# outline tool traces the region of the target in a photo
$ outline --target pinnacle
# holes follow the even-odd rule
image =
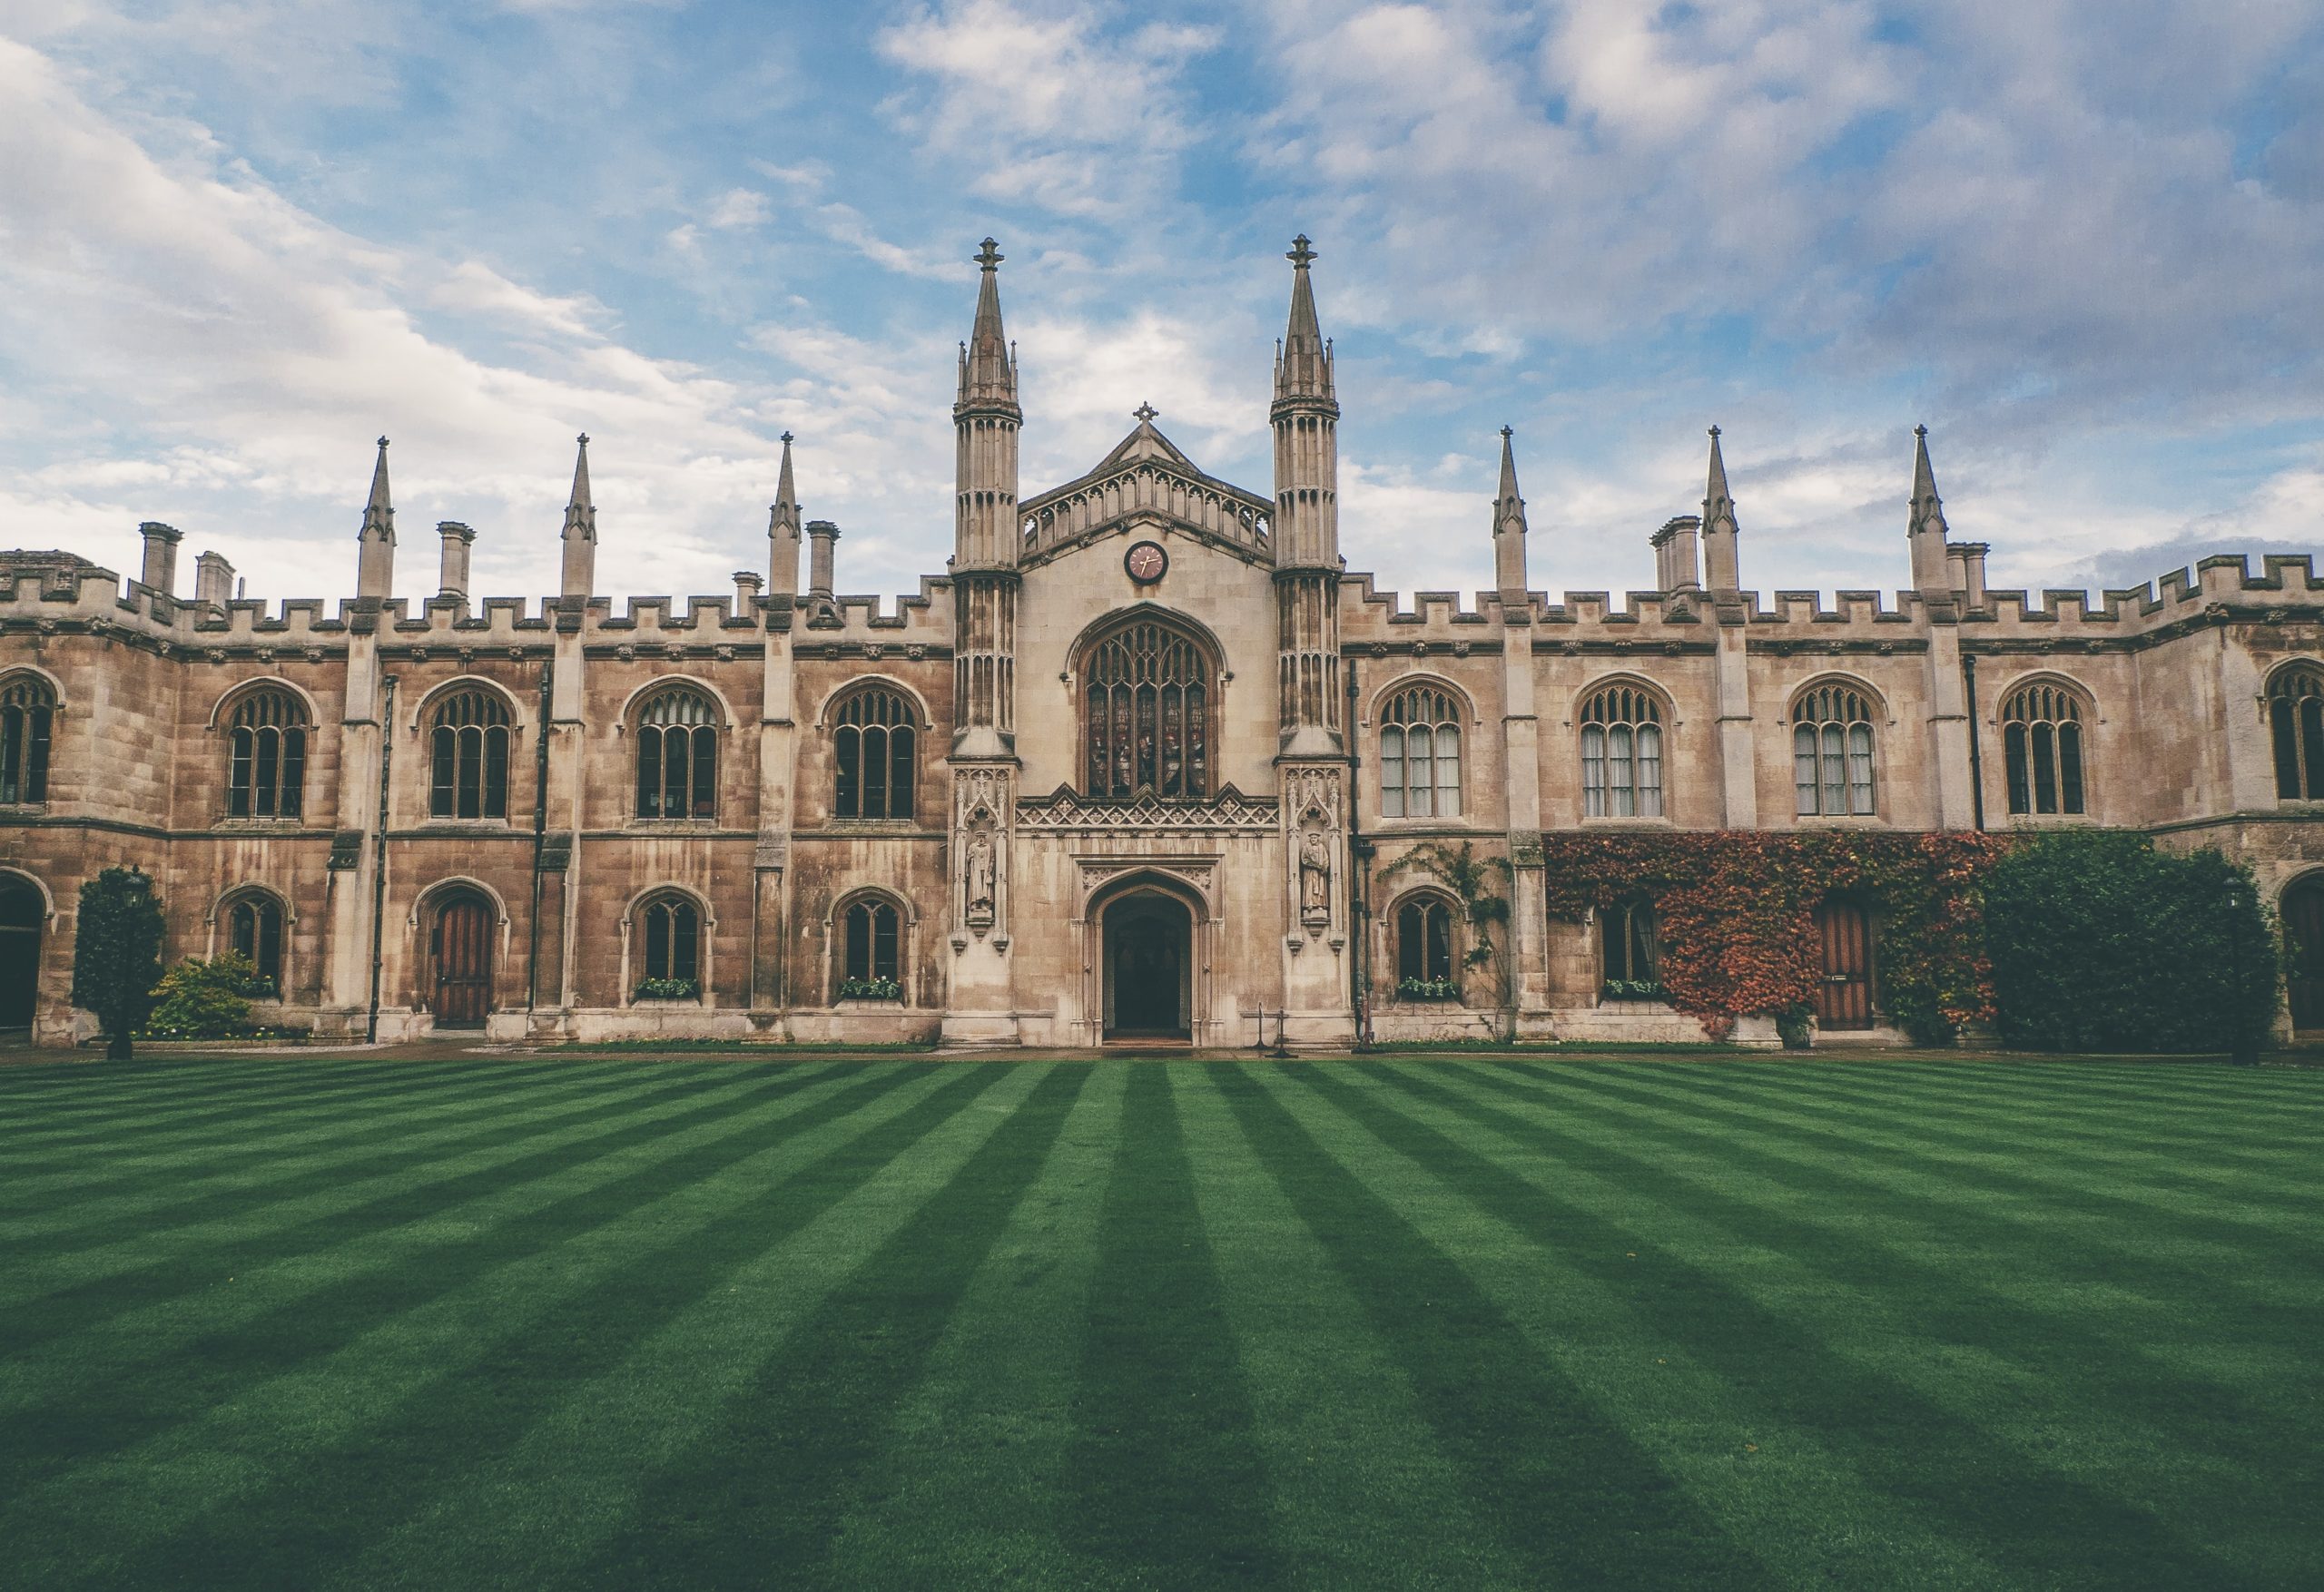
[[[1715,516],[1715,506],[1731,499],[1720,442],[1721,429],[1714,424],[1709,429],[1710,445],[1705,515],[1706,524]]]

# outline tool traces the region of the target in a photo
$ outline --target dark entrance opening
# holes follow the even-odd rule
[[[1106,979],[1105,1031],[1107,1038],[1187,1038],[1190,1036],[1192,918],[1185,905],[1166,895],[1147,893],[1126,896],[1107,908],[1102,921]]]
[[[39,970],[45,909],[40,891],[20,879],[0,879],[0,1040],[28,1039],[37,1008]]]
[[[1824,1030],[1863,1030],[1874,1027],[1872,928],[1867,915],[1862,906],[1848,900],[1827,900],[1814,914],[1822,950],[1822,976],[1814,1005],[1819,1027]]]
[[[490,903],[479,895],[464,891],[448,896],[438,909],[430,947],[434,978],[432,1007],[438,1028],[480,1028],[491,1008],[491,938],[496,917]]]
[[[2299,880],[2283,893],[2280,915],[2290,954],[2287,983],[2292,1023],[2295,1030],[2324,1030],[2324,879],[2312,877]]]

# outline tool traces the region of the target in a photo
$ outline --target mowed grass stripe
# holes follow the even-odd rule
[[[487,1446],[432,1464],[425,1489],[368,1508],[349,1535],[359,1553],[331,1568],[321,1583],[369,1587],[392,1573],[438,1581],[548,1585],[569,1579],[635,1532],[645,1499],[669,1487],[684,1490],[679,1508],[698,1518],[665,1533],[672,1546],[698,1536],[700,1516],[719,1511],[734,1477],[680,1482],[702,1465],[714,1432],[740,1424],[746,1447],[772,1442],[753,1397],[768,1376],[819,1397],[823,1375],[784,1353],[845,1352],[910,1329],[911,1282],[901,1279],[844,1323],[832,1313],[893,1250],[954,1219],[948,1197],[1040,1124],[1049,1100],[1075,1083],[1071,1074],[1045,1079],[1039,1068],[950,1067],[948,1085],[928,1096],[928,1110],[803,1162],[706,1232],[702,1243],[724,1260],[684,1299],[659,1282],[639,1284],[671,1295],[677,1308],[653,1312],[650,1326],[551,1374],[539,1408],[504,1398]],[[853,1410],[816,1420],[799,1464],[812,1465],[818,1444],[872,1440],[842,1430]],[[559,1312],[603,1316],[606,1301],[592,1294]],[[673,1578],[667,1561],[625,1580]]]
[[[1270,1529],[1292,1581],[1330,1588],[1523,1585],[1525,1567],[1472,1507],[1469,1476],[1436,1442],[1419,1391],[1334,1252],[1281,1187],[1274,1157],[1245,1132],[1211,1069],[1172,1069],[1197,1202],[1218,1273],[1225,1312],[1246,1377],[1270,1493]]]
[[[1964,1400],[1965,1379],[1894,1312],[1894,1301],[1818,1265],[1826,1244],[1796,1218],[1757,1205],[1734,1175],[1691,1180],[1662,1170],[1689,1155],[1636,1118],[1584,1133],[1567,1114],[1552,1121],[1481,1100],[1454,1086],[1466,1080],[1365,1067],[1365,1074],[1403,1097],[1403,1112],[1383,1106],[1376,1093],[1327,1077],[1317,1083],[1391,1142],[1401,1140],[1478,1198],[1605,1276],[1634,1272],[1636,1286],[1682,1291],[1690,1299],[1689,1331],[1673,1336],[1688,1353],[1743,1388],[1763,1389],[1772,1420],[1807,1428],[1892,1499],[1921,1500],[1944,1516],[1948,1533],[2034,1584],[2092,1587],[2221,1584],[2228,1567],[2169,1524],[2083,1472],[2080,1455],[2026,1451],[2004,1400]],[[1530,1176],[1462,1141],[1479,1126],[1533,1149],[1557,1167],[1557,1180]],[[1937,1283],[1923,1280],[1911,1297],[1931,1297]],[[1881,1579],[1906,1584],[1892,1564]]]
[[[342,1182],[329,1166],[316,1169],[245,1210],[212,1211],[192,1226],[137,1228],[108,1243],[78,1249],[53,1245],[37,1268],[27,1265],[26,1294],[0,1317],[0,1355],[15,1355],[45,1343],[109,1332],[133,1339],[173,1326],[145,1312],[169,1312],[232,1276],[246,1285],[237,1309],[256,1303],[251,1291],[287,1264],[340,1249],[371,1232],[446,1217],[470,1198],[504,1196],[537,1176],[554,1175],[568,1165],[578,1145],[606,1150],[653,1140],[720,1116],[730,1096],[791,1093],[832,1075],[743,1076],[723,1086],[691,1086],[675,1077],[616,1114],[538,1123],[517,1117],[503,1134],[450,1164],[422,1153],[404,1155],[368,1178]]]
[[[1050,1064],[1032,1075],[1003,1062],[1009,1088],[990,1106],[1007,1115],[962,1124],[958,1136],[969,1155],[945,1154],[903,1170],[891,1210],[851,1222],[844,1235],[849,1257],[815,1308],[766,1353],[744,1357],[724,1381],[726,1396],[682,1448],[658,1457],[623,1529],[589,1561],[580,1578],[591,1584],[636,1585],[649,1577],[684,1587],[745,1584],[776,1566],[790,1585],[854,1585],[834,1572],[830,1555],[850,1508],[885,1490],[877,1463],[950,1317],[1046,1159],[1088,1073],[1086,1066]]]
[[[333,1111],[286,1133],[279,1123],[195,1157],[183,1149],[94,1154],[76,1172],[0,1177],[0,1219],[19,1241],[76,1233],[129,1218],[147,1227],[162,1213],[173,1224],[183,1224],[206,1197],[222,1196],[239,1207],[251,1192],[320,1162],[346,1167],[424,1144],[438,1147],[463,1135],[487,1135],[504,1131],[507,1119],[606,1105],[616,1108],[654,1090],[646,1079],[592,1077],[536,1080],[530,1087],[409,1089],[355,1115]],[[349,1149],[369,1146],[372,1155],[349,1155]]]
[[[1059,1530],[1053,1506],[1063,1487],[1098,1241],[1101,1196],[1117,1155],[1129,1070],[1118,1063],[1078,1064],[1087,1077],[1045,1162],[958,1301],[914,1387],[889,1424],[872,1469],[877,1487],[858,1489],[827,1558],[834,1585],[968,1587],[1094,1587],[1105,1584],[1109,1567],[1071,1549]]]
[[[1315,1111],[1293,1109],[1285,1097],[1303,1086],[1331,1087],[1334,1100],[1351,1093],[1324,1081],[1326,1066],[1261,1071],[1248,1065],[1218,1070],[1217,1082],[1251,1143],[1274,1172],[1280,1188],[1332,1259],[1413,1389],[1438,1448],[1462,1471],[1474,1511],[1502,1551],[1522,1567],[1519,1585],[1578,1587],[1622,1583],[1738,1587],[1769,1584],[1763,1567],[1570,1378],[1545,1357],[1460,1263],[1372,1184],[1391,1180],[1370,1140],[1320,1134]]]
[[[801,1110],[773,1117],[746,1110],[647,1160],[611,1155],[577,1163],[567,1195],[430,1254],[424,1281],[399,1273],[369,1295],[331,1298],[253,1344],[240,1387],[128,1450],[73,1469],[38,1499],[50,1511],[104,1511],[115,1518],[103,1554],[83,1572],[92,1584],[145,1585],[176,1577],[225,1586],[261,1564],[271,1583],[305,1585],[350,1545],[350,1528],[385,1529],[425,1496],[437,1466],[455,1467],[515,1440],[537,1412],[703,1292],[743,1247],[762,1244],[790,1174],[871,1140],[854,1180],[824,1190],[833,1199],[953,1112],[960,1097],[980,1086],[976,1076],[901,1068],[852,1081]]]
[[[2014,1155],[1971,1133],[1897,1133],[1886,1116],[1868,1107],[1805,1108],[1771,1092],[1761,1100],[1670,1087],[1659,1082],[1602,1073],[1566,1084],[1567,1097],[1653,1106],[1679,1114],[1719,1145],[1717,1125],[1728,1125],[1769,1149],[1785,1145],[1788,1163],[1810,1165],[1818,1175],[1846,1180],[1869,1165],[1864,1179],[1935,1201],[1974,1201],[1981,1212],[2005,1219],[2013,1206],[2024,1213],[2020,1232],[2039,1238],[2043,1252],[2074,1261],[2059,1239],[2076,1239],[2155,1264],[2192,1269],[2204,1288],[2273,1290],[2274,1278],[2251,1276],[2245,1268],[2254,1260],[2308,1261],[2324,1274],[2324,1245],[2307,1243],[2306,1233],[2324,1226],[2324,1203],[2292,1191],[2259,1207],[2209,1190],[2163,1188],[2153,1173],[2166,1164],[2185,1165],[2187,1155],[2133,1155],[2126,1165],[2077,1163],[2069,1149],[2029,1132]],[[1476,1075],[1486,1086],[1514,1091],[1517,1086],[1502,1076]],[[2290,1165],[2279,1151],[2274,1181],[2281,1188]],[[1885,1152],[1874,1162],[1866,1149]]]
[[[1108,1567],[1111,1585],[1177,1587],[1281,1582],[1286,1570],[1271,1540],[1266,1499],[1268,1486],[1256,1439],[1250,1390],[1222,1299],[1220,1280],[1196,1194],[1167,1064],[1120,1064],[1129,1067],[1118,1153],[1103,1193],[1075,1410],[1077,1427],[1066,1460],[1059,1528],[1070,1549]]]
[[[2139,1292],[2116,1280],[2140,1252],[2127,1225],[2057,1234],[1994,1206],[1994,1194],[1946,1177],[1946,1169],[1889,1162],[1874,1176],[1828,1155],[1784,1153],[1759,1133],[1723,1134],[1696,1119],[1649,1106],[1650,1121],[1680,1136],[1681,1155],[1658,1163],[1665,1177],[1700,1184],[1716,1169],[1719,1192],[1744,1195],[1740,1210],[1768,1213],[1757,1222],[1728,1218],[1743,1236],[1788,1254],[1826,1254],[1819,1270],[1868,1293],[1860,1308],[1885,1313],[1893,1329],[1981,1345],[1994,1375],[2017,1384],[2017,1421],[2038,1432],[2093,1406],[2112,1410],[2122,1455],[2084,1454],[2085,1469],[2107,1468],[2113,1489],[2161,1514],[2205,1505],[2199,1479],[2213,1478],[2217,1506],[2250,1486],[2239,1462],[2252,1444],[2286,1456],[2262,1486],[2289,1499],[2324,1482],[2312,1463],[2301,1464],[2302,1419],[2283,1406],[2286,1391],[2310,1384],[2314,1324],[2324,1316],[2324,1273],[2268,1267],[2265,1253],[2247,1253],[2229,1269],[2208,1271],[2151,1257],[2142,1271],[2180,1275],[2181,1286],[2159,1296]],[[2256,1270],[2269,1278],[2243,1301],[2221,1302]],[[2189,1423],[2189,1396],[2205,1404],[2210,1420]],[[2189,1452],[2208,1446],[2217,1458],[2208,1468]],[[2173,1452],[2181,1459],[2166,1471],[2155,1460]],[[2094,1257],[2073,1239],[2113,1252]]]
[[[72,1165],[90,1151],[120,1152],[152,1145],[156,1147],[234,1142],[254,1120],[265,1121],[280,1108],[342,1109],[349,1103],[393,1090],[400,1083],[392,1068],[379,1067],[356,1078],[301,1076],[289,1069],[268,1069],[268,1076],[234,1091],[190,1088],[184,1096],[126,1096],[101,1110],[79,1114],[71,1123],[20,1124],[6,1130],[11,1163]],[[183,1101],[202,1102],[190,1109]]]
[[[277,1366],[283,1351],[264,1347],[284,1338],[312,1340],[337,1323],[351,1336],[382,1301],[426,1297],[428,1288],[448,1291],[495,1242],[547,1223],[586,1198],[616,1170],[634,1179],[733,1135],[729,1109],[739,1100],[787,1105],[781,1116],[844,1114],[911,1075],[832,1074],[828,1090],[763,1077],[755,1089],[714,1091],[707,1099],[591,1130],[498,1162],[473,1160],[441,1176],[433,1166],[409,1187],[304,1214],[271,1243],[251,1235],[231,1271],[190,1254],[162,1279],[180,1284],[157,1300],[144,1298],[157,1279],[140,1274],[118,1313],[47,1338],[39,1351],[0,1357],[0,1406],[13,1427],[56,1426],[52,1459],[119,1448],[165,1427],[177,1414],[225,1398],[254,1371]],[[93,1286],[79,1305],[99,1304],[105,1290]],[[5,1455],[0,1455],[0,1497],[5,1497]]]

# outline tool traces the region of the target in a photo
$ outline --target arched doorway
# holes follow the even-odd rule
[[[2287,984],[2291,1019],[2294,1030],[2324,1030],[2324,876],[2310,875],[2295,882],[2281,897],[2280,916],[2289,955]]]
[[[1119,897],[1106,908],[1101,920],[1105,979],[1103,994],[1105,1038],[1185,1039],[1190,1037],[1192,1023],[1192,917],[1186,906],[1171,896],[1156,891],[1140,891]]]
[[[0,1042],[29,1040],[37,1009],[40,961],[46,906],[39,889],[19,877],[0,876]]]
[[[1873,936],[1870,919],[1861,904],[1843,899],[1828,899],[1816,909],[1815,919],[1821,948],[1822,974],[1814,1006],[1819,1027],[1824,1030],[1866,1030],[1875,1027],[1873,994]]]
[[[491,902],[474,890],[462,889],[446,893],[438,903],[429,941],[432,995],[430,1005],[438,1028],[482,1027],[492,1008],[492,942],[496,916]]]

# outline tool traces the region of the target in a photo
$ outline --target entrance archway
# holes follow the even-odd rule
[[[1193,997],[1193,919],[1186,904],[1160,891],[1139,891],[1119,897],[1106,907],[1101,920],[1104,968],[1104,1037],[1108,1038],[1185,1039],[1191,1037]]]
[[[471,889],[447,892],[438,901],[430,935],[429,958],[433,991],[430,1005],[438,1028],[482,1027],[492,1008],[492,942],[497,915],[490,901]]]
[[[29,1039],[37,1011],[39,975],[46,903],[39,889],[20,877],[0,875],[0,1041]]]
[[[2296,882],[2283,893],[2279,909],[2283,931],[2290,953],[2287,983],[2292,1026],[2297,1032],[2324,1029],[2324,876],[2309,875]]]

